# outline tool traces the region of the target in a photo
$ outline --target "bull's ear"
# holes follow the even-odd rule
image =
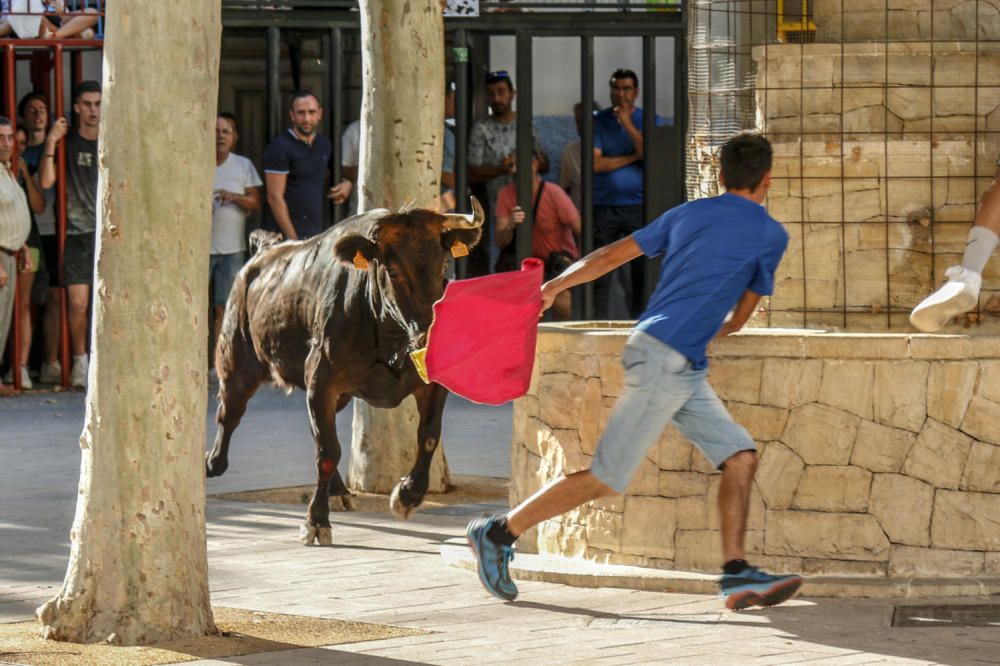
[[[482,231],[480,227],[466,229],[451,229],[442,234],[441,239],[441,243],[445,250],[450,252],[454,255],[453,249],[460,243],[468,249],[472,248],[479,242]]]
[[[349,234],[337,240],[334,247],[334,254],[341,263],[361,269],[367,268],[367,263],[373,261],[377,255],[377,245],[369,239],[359,234]]]

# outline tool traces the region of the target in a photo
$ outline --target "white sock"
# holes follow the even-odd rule
[[[976,225],[970,230],[962,262],[962,266],[977,273],[982,273],[994,250],[1000,242],[998,235],[987,227]]]

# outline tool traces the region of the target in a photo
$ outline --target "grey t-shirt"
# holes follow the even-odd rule
[[[475,166],[498,166],[505,157],[516,151],[516,122],[500,123],[490,116],[477,122],[470,133],[468,157],[469,164]],[[497,195],[502,188],[513,181],[513,174],[507,173],[495,177],[485,183],[491,208],[495,206]],[[537,127],[533,125],[532,130],[535,146],[541,146]]]
[[[96,228],[96,202],[98,182],[98,141],[83,138],[75,129],[66,139],[67,161],[67,233],[73,235],[93,232]]]

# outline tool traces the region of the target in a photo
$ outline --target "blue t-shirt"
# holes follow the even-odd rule
[[[332,145],[329,139],[322,135],[316,135],[312,143],[308,144],[300,139],[290,129],[275,138],[266,148],[263,158],[264,173],[278,173],[287,175],[284,197],[293,226],[300,239],[305,239],[323,232],[323,205],[325,194],[324,187],[326,175],[332,155]],[[269,207],[265,213],[262,228],[273,231],[281,231]]]
[[[647,256],[665,255],[658,283],[636,327],[684,354],[696,369],[707,367],[706,347],[722,326],[726,316],[748,289],[762,296],[772,294],[774,273],[788,244],[788,235],[780,223],[769,216],[764,207],[744,197],[727,193],[720,196],[692,201],[673,208],[632,235]]]
[[[593,204],[607,206],[640,205],[644,202],[643,179],[643,161],[638,161],[613,171],[593,174]],[[613,108],[608,108],[594,114],[593,128],[594,134],[594,147],[600,149],[603,156],[614,157],[626,155],[636,152],[635,144],[614,115]],[[641,133],[643,126],[643,110],[636,106],[632,114],[632,121]],[[662,126],[667,123],[662,117],[656,116],[656,125]]]

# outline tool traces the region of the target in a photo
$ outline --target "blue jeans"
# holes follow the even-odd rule
[[[622,361],[625,371],[625,386],[613,409],[592,461],[591,471],[599,480],[619,492],[623,492],[647,452],[657,441],[671,420],[686,438],[691,441],[717,469],[735,453],[756,448],[753,440],[745,429],[734,421],[707,381],[707,369],[696,370],[684,355],[642,331],[634,331],[622,355]]]
[[[245,261],[245,253],[239,252],[230,254],[210,254],[210,280],[212,284],[212,297],[213,305],[221,307],[225,305],[230,291],[237,275]]]

